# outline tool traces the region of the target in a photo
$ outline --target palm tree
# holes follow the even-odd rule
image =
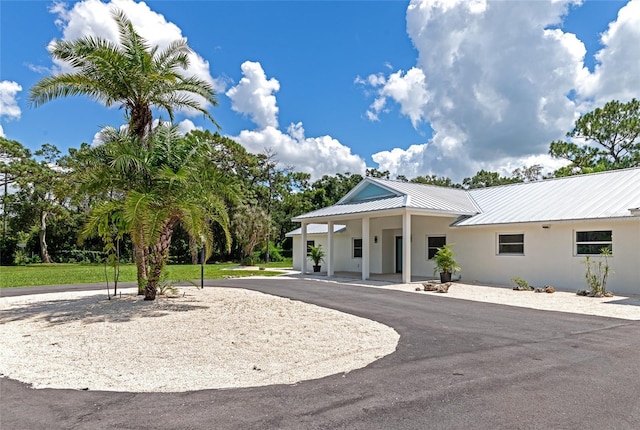
[[[237,208],[232,220],[232,224],[236,239],[241,248],[243,256],[243,260],[250,265],[254,265],[255,261],[253,254],[256,248],[263,245],[268,237],[268,233],[271,228],[271,218],[263,209],[258,206],[254,206],[242,205]]]
[[[203,241],[210,257],[213,240],[211,222],[219,224],[224,232],[228,248],[230,248],[229,220],[224,199],[230,191],[226,186],[223,172],[210,163],[213,147],[209,140],[187,139],[179,134],[176,127],[161,124],[146,138],[147,146],[143,147],[134,143],[138,138],[111,128],[105,130],[103,136],[107,142],[90,150],[98,161],[90,168],[81,174],[79,179],[86,190],[112,188],[115,203],[136,246],[145,251],[147,257],[144,261],[149,263],[147,270],[148,279],[143,285],[139,278],[139,287],[144,286],[145,300],[155,300],[156,289],[167,260],[173,229],[180,223],[190,235]],[[95,214],[100,214],[98,205]]]
[[[211,84],[196,77],[185,77],[180,71],[188,69],[190,49],[184,39],[173,42],[163,51],[156,46],[151,47],[147,41],[137,33],[131,22],[121,10],[113,9],[112,16],[119,28],[119,45],[102,38],[88,36],[72,41],[57,41],[50,52],[53,58],[65,61],[74,68],[75,73],[65,73],[41,79],[30,91],[30,101],[35,107],[57,98],[78,95],[85,95],[108,106],[118,104],[125,109],[128,118],[130,132],[138,137],[143,144],[145,136],[151,132],[153,120],[151,107],[167,110],[170,120],[174,120],[174,109],[184,108],[199,111],[217,125],[213,118],[194,96],[199,96],[212,105],[217,105],[215,93]]]

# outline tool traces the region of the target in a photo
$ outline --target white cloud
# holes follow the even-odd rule
[[[274,78],[267,79],[266,75],[259,62],[245,61],[241,66],[243,76],[238,85],[230,88],[225,94],[232,100],[232,109],[244,115],[248,115],[261,129],[269,126],[274,127],[278,126],[278,109],[274,93],[278,92],[281,84]]]
[[[601,41],[604,47],[596,54],[596,66],[593,74],[584,77],[579,89],[581,96],[594,99],[595,104],[600,105],[614,99],[622,101],[627,101],[634,97],[640,97],[640,61],[638,61],[640,36],[640,0],[632,0],[620,9],[616,21],[610,23],[608,29],[602,34]]]
[[[409,178],[413,178],[424,174],[421,160],[424,154],[427,154],[428,144],[419,144],[417,145],[412,145],[407,149],[394,148],[387,151],[383,151],[373,154],[371,159],[378,164],[378,169],[382,171],[389,171],[394,177],[401,174]]]
[[[100,37],[115,42],[119,40],[117,25],[111,18],[111,11],[116,8],[124,11],[140,35],[146,39],[152,46],[156,45],[163,49],[176,40],[183,39],[182,30],[174,24],[166,20],[164,16],[152,10],[143,2],[136,2],[132,0],[113,0],[107,3],[97,0],[85,0],[74,4],[70,10],[65,3],[56,2],[49,10],[57,16],[56,23],[61,29],[63,34],[62,39],[66,41],[88,36]],[[216,79],[211,76],[209,68],[209,62],[193,51],[190,55],[190,67],[183,73],[187,76],[195,76],[211,84],[218,93],[223,92],[226,86],[223,79]],[[71,65],[55,59],[55,68],[60,72],[68,72],[72,71]],[[192,96],[205,106],[209,106],[204,99],[197,96]],[[195,111],[183,112],[190,115],[200,114]],[[50,45],[57,41],[53,40]]]
[[[414,67],[405,74],[401,70],[391,74],[388,79],[380,75],[370,75],[368,78],[368,84],[375,87],[380,86],[379,95],[374,101],[367,112],[367,117],[371,120],[379,121],[379,114],[384,108],[386,104],[387,98],[391,98],[401,105],[401,113],[409,117],[415,129],[423,118],[423,110],[428,101],[429,97],[425,84],[425,76],[422,70]]]
[[[523,161],[538,159],[549,165],[557,162],[546,156],[550,141],[563,138],[579,114],[591,109],[587,97],[603,103],[614,98],[640,97],[640,64],[634,51],[640,38],[640,0],[631,0],[620,12],[617,20],[602,37],[604,47],[597,55],[598,65],[593,76],[584,65],[585,46],[576,36],[558,29],[571,6],[581,2],[570,0],[515,2],[413,0],[407,9],[407,31],[419,54],[416,66],[406,73],[398,71],[385,76],[378,73],[356,81],[375,91],[375,98],[365,115],[371,120],[380,120],[380,114],[397,103],[402,114],[408,117],[414,127],[423,122],[429,123],[434,132],[432,138],[425,144],[379,152],[372,156],[382,170],[389,170],[395,175],[447,174],[456,179],[471,175],[484,166],[507,167]]]
[[[314,180],[325,174],[331,175],[347,172],[364,174],[365,168],[365,163],[359,156],[352,154],[350,148],[342,144],[336,139],[330,136],[310,137],[305,137],[302,122],[288,126],[288,134],[270,126],[255,131],[245,130],[241,131],[239,135],[232,138],[241,144],[251,153],[260,153],[270,149],[279,161],[281,166],[293,166],[295,170],[309,173]]]
[[[302,122],[292,123],[287,127],[286,133],[278,129],[278,108],[275,94],[280,88],[279,82],[274,78],[267,79],[266,73],[259,62],[245,61],[241,67],[243,76],[239,83],[228,90],[226,94],[231,100],[233,110],[244,115],[248,115],[258,128],[254,130],[242,130],[238,136],[229,136],[242,145],[251,153],[261,153],[267,150],[273,152],[281,167],[293,166],[295,170],[309,173],[316,180],[326,173],[330,175],[347,172],[364,174],[365,162],[360,156],[351,153],[351,149],[330,136],[306,137]]]
[[[4,131],[3,127],[4,126],[0,125],[0,137],[6,137]]]
[[[174,126],[178,127],[177,128],[180,134],[185,135],[190,132],[194,130],[198,130],[202,131],[203,127],[195,125],[190,119],[185,119]],[[95,133],[92,141],[91,146],[99,145],[104,143],[104,129],[102,129],[96,133]],[[166,125],[170,124],[170,121],[165,121],[158,119],[154,119],[152,126],[157,127],[161,122]],[[128,130],[128,124],[121,124],[118,128],[122,131]]]
[[[19,119],[21,116],[21,110],[17,103],[16,97],[18,92],[22,91],[22,87],[16,82],[4,80],[5,81],[0,81],[0,118],[5,117],[8,119]]]
[[[203,127],[199,126],[196,126],[192,121],[188,119],[184,119],[184,120],[180,122],[177,126],[178,130],[181,134],[185,135],[192,131],[196,130],[203,131]]]

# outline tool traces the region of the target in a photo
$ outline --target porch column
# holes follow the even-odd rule
[[[368,279],[370,275],[370,226],[369,217],[362,217],[362,267],[361,265],[362,272],[362,280]]]
[[[403,251],[402,260],[403,264],[402,271],[402,282],[407,283],[411,282],[411,215],[405,212],[403,215]]]
[[[306,273],[307,261],[307,223],[303,222],[301,224],[301,239],[302,243],[301,250],[302,255],[301,266],[301,272],[302,274]]]
[[[330,277],[334,275],[333,255],[334,235],[334,225],[333,221],[328,221],[328,236],[327,249],[325,257],[326,257],[327,271],[327,276]]]

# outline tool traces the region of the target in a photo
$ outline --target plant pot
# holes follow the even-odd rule
[[[320,272],[321,268],[321,266],[319,265],[314,265],[313,268],[313,272]]]
[[[444,283],[451,282],[451,275],[453,275],[449,272],[441,272],[440,275],[440,279],[441,283]]]

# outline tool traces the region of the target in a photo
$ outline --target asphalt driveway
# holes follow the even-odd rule
[[[208,286],[226,286],[247,288],[320,305],[379,321],[394,328],[401,336],[396,352],[359,370],[296,384],[226,390],[210,390],[174,394],[124,393],[45,389],[35,390],[13,380],[0,379],[0,429],[406,429],[640,429],[640,322],[519,308],[379,289],[366,288],[315,281],[275,279],[239,279],[211,282]],[[13,295],[12,291],[4,290],[2,296]],[[162,365],[150,359],[149,366]]]

